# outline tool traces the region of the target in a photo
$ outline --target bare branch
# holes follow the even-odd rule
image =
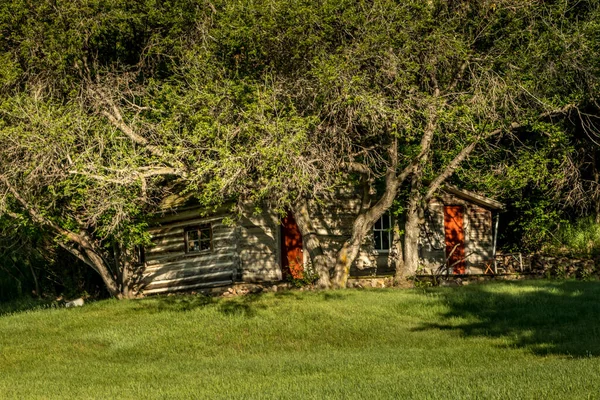
[[[350,172],[353,172],[368,175],[372,174],[372,172],[370,168],[366,165],[361,163],[355,162],[345,162],[341,165]]]
[[[119,111],[117,107],[113,105],[113,113],[111,113],[106,110],[102,110],[101,113],[104,116],[110,121],[112,125],[116,127],[135,143],[139,145],[144,147],[148,152],[155,156],[160,158],[164,158],[165,154],[160,148],[149,143],[147,139],[135,133],[133,129],[128,125],[124,122]]]

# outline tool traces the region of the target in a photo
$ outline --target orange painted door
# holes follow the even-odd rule
[[[296,222],[290,212],[282,221],[281,234],[282,261],[282,270],[284,279],[290,276],[295,279],[303,279],[303,251],[302,236]]]
[[[464,232],[464,212],[462,206],[444,206],[444,213],[445,238],[446,246],[446,258],[450,257],[448,261],[449,265],[453,267],[453,274],[464,274],[466,270],[465,267],[465,250],[464,241],[465,237]]]

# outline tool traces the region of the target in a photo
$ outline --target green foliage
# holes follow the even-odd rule
[[[563,221],[552,235],[552,240],[547,243],[543,250],[550,253],[565,254],[569,254],[581,256],[595,256],[600,255],[600,224],[596,223],[592,217],[580,218],[572,222],[567,221]]]
[[[302,278],[297,278],[290,274],[287,277],[288,282],[295,288],[300,288],[306,286],[314,285],[320,277],[313,267],[312,263],[308,262],[303,266],[302,273]]]

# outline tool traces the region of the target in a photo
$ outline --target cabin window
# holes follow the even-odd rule
[[[389,214],[385,214],[376,221],[373,228],[374,244],[375,250],[384,251],[389,251],[392,241],[392,230],[391,217]]]
[[[203,252],[212,250],[212,229],[210,224],[203,225],[190,227],[185,228],[185,239],[186,253],[190,253]]]

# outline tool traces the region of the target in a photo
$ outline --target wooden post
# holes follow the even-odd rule
[[[519,260],[520,272],[523,272],[523,266],[522,253],[519,252]]]
[[[497,239],[498,227],[499,215],[500,214],[496,213],[495,218],[495,223],[493,239],[493,258],[494,274],[497,275],[498,271],[497,272],[496,252]]]

